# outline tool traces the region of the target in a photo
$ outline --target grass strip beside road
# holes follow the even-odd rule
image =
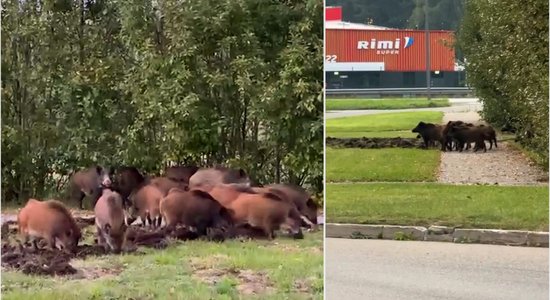
[[[408,99],[398,98],[393,98],[389,99],[326,99],[326,110],[360,110],[373,109],[378,110],[399,109],[418,108],[441,107],[448,107],[450,104],[448,99],[434,99],[429,101],[425,98],[412,98]]]
[[[327,193],[326,210],[327,222],[338,223],[410,225],[425,226],[433,225],[456,226],[464,228],[477,228],[548,231],[549,195],[547,186],[534,186],[522,187],[514,186],[452,185],[432,183],[365,183],[363,184],[327,184],[326,189]]]
[[[443,112],[420,111],[422,112],[411,112],[389,113],[376,114],[330,119],[326,120],[326,135],[330,137],[382,137],[395,137],[399,136],[404,137],[416,137],[416,135],[410,131],[421,121],[433,123],[440,123],[443,116]],[[406,132],[408,136],[401,136]]]
[[[378,181],[404,181],[409,182],[436,181],[440,155],[440,150],[409,149],[397,148],[371,149],[343,148],[335,148],[327,147],[326,152],[326,178],[327,182],[355,182]],[[333,200],[327,195],[327,199]]]
[[[260,288],[264,289],[252,298],[259,299],[323,299],[323,231],[312,233],[306,233],[304,241],[281,237],[272,242],[266,241],[242,241],[235,240],[219,243],[200,241],[191,241],[178,243],[163,250],[145,249],[146,255],[129,254],[89,257],[84,260],[73,260],[69,263],[82,272],[88,279],[77,280],[66,277],[49,277],[29,276],[14,271],[2,270],[2,299],[163,299],[239,299],[252,296],[242,291]]]

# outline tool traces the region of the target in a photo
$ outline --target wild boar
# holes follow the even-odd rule
[[[95,224],[97,233],[97,237],[99,245],[109,248],[115,253],[119,253],[124,245],[127,227],[125,223],[125,215],[123,205],[123,200],[120,194],[108,189],[104,189],[102,195],[98,200],[94,209],[95,219]]]
[[[74,252],[81,238],[81,231],[73,217],[64,204],[56,200],[39,201],[35,199],[29,199],[25,206],[22,208],[17,217],[19,233],[26,244],[31,238],[33,247],[38,249],[37,238],[44,238],[48,243],[49,248],[53,249],[58,248],[66,252]]]

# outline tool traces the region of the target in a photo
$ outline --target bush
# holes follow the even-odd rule
[[[257,183],[288,182],[306,185],[316,192],[322,192],[323,147],[322,56],[322,3],[318,1],[267,2],[258,0],[188,1],[183,5],[178,1],[102,1],[48,2],[43,6],[38,2],[3,1],[2,30],[2,201],[55,195],[59,176],[92,164],[117,165],[134,165],[148,173],[159,173],[166,165],[176,163],[193,163],[205,166],[221,164],[246,168]]]
[[[466,0],[464,19],[458,34],[458,47],[464,52],[468,82],[474,88],[484,105],[483,116],[487,121],[497,126],[509,128],[515,130],[519,142],[525,147],[539,155],[541,165],[548,167],[548,139],[549,135],[548,106],[548,1],[538,0],[517,1],[511,0],[496,1],[486,0]]]

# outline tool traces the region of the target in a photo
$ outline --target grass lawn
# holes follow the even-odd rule
[[[229,241],[218,243],[201,241],[179,242],[163,250],[145,249],[146,255],[114,255],[90,257],[84,260],[72,260],[70,264],[92,277],[85,279],[72,279],[65,277],[46,277],[28,276],[18,272],[2,270],[2,299],[151,299],[323,299],[323,231],[313,233],[305,233],[305,240],[297,240],[281,237],[273,241]],[[257,290],[256,296],[247,295],[243,290]],[[103,276],[92,276],[99,273]]]
[[[471,186],[462,186],[431,183],[412,184],[394,183],[375,183],[371,184],[327,184],[326,208],[327,222],[344,223],[394,224],[399,225],[418,225],[425,226],[434,224],[452,226],[460,226],[466,228],[484,228],[530,230],[548,231],[548,187]]]
[[[392,98],[390,99],[326,99],[326,110],[350,110],[373,109],[378,109],[382,110],[387,109],[399,109],[416,108],[439,107],[451,106],[448,99],[433,99],[429,101],[425,98],[411,98],[407,99],[399,98]]]
[[[377,149],[333,148],[327,147],[326,152],[326,178],[327,182],[347,182],[386,181],[435,181],[439,164],[440,150],[411,149],[393,148]],[[327,201],[332,201],[327,195]]]
[[[404,137],[416,137],[416,135],[410,131],[421,121],[433,123],[440,123],[443,116],[442,112],[424,112],[414,112],[386,113],[370,115],[347,117],[331,119],[326,119],[326,135],[330,137],[381,137],[395,137],[399,136]],[[403,135],[407,132],[407,136]]]

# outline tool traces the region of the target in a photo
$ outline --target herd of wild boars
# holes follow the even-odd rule
[[[411,131],[418,134],[417,138],[421,137],[424,141],[424,145],[427,149],[431,144],[435,146],[435,142],[439,142],[442,151],[450,151],[455,150],[461,152],[470,149],[472,143],[474,144],[473,151],[476,152],[482,149],[485,153],[487,150],[485,141],[488,141],[490,145],[489,149],[491,150],[493,146],[498,147],[496,137],[496,132],[492,126],[483,124],[477,125],[460,121],[450,121],[444,125],[421,122]]]
[[[162,177],[150,177],[143,174],[135,167],[122,167],[110,170],[99,165],[70,174],[70,196],[82,206],[84,197],[88,195],[94,208],[95,224],[98,244],[116,253],[120,252],[123,247],[128,228],[137,218],[141,219],[141,224],[152,229],[162,228],[168,232],[178,226],[185,226],[203,237],[214,230],[226,233],[241,232],[245,229],[261,233],[265,238],[273,239],[275,230],[284,230],[296,238],[303,238],[302,227],[316,229],[318,206],[309,194],[301,187],[288,184],[276,184],[259,187],[252,186],[250,179],[244,170],[224,167],[200,168],[193,166],[180,166],[167,168]],[[72,215],[62,202],[54,200],[41,201],[30,199],[18,214],[19,231],[26,243],[31,237],[36,248],[36,238],[42,238],[48,241],[50,247],[71,251],[77,247],[82,235]]]

